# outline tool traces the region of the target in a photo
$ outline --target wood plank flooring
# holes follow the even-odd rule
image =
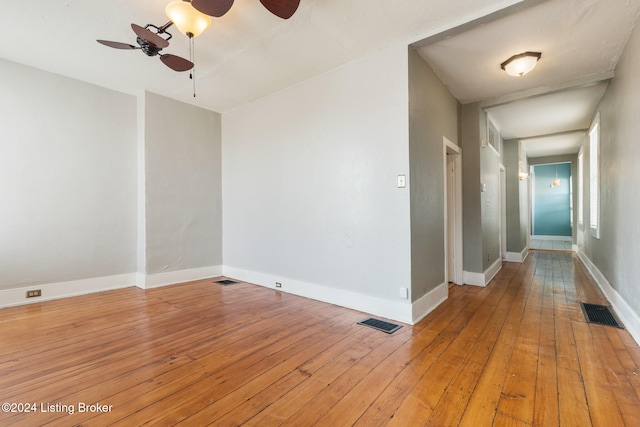
[[[626,330],[585,323],[579,302],[607,303],[577,258],[572,253],[533,251],[524,264],[507,263],[487,288],[451,286],[449,299],[416,326],[407,325],[391,335],[355,324],[367,314],[244,283],[221,287],[212,279],[148,290],[132,288],[17,307],[0,309],[0,402],[15,403],[14,409],[28,412],[0,412],[1,426],[130,426],[134,425],[247,426],[457,426],[636,426],[640,419],[640,350]]]

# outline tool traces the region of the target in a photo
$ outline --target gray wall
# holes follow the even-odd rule
[[[160,272],[222,265],[220,115],[151,94],[144,95],[141,99],[0,59],[0,117],[2,133],[0,148],[0,290],[134,273],[151,274]]]
[[[485,191],[480,193],[480,200],[482,224],[482,271],[486,270],[500,258],[500,159],[498,154],[490,147],[485,147],[480,150],[481,172],[481,185],[484,185]],[[481,117],[487,117],[481,113]]]
[[[528,204],[522,204],[523,197],[521,197],[524,192],[524,200],[526,200],[527,190],[527,182],[528,178],[520,181],[519,177],[520,169],[520,142],[517,140],[506,140],[503,144],[503,163],[505,167],[506,179],[506,204],[507,216],[506,220],[507,224],[507,252],[520,253],[527,247],[527,216],[526,211]]]
[[[404,303],[399,294],[399,287],[410,288],[409,179],[408,188],[397,188],[397,174],[409,175],[408,132],[408,71],[406,46],[393,46],[224,114],[222,125],[223,155],[223,229],[224,265],[252,280],[273,286],[273,281],[282,281],[285,291],[292,281],[310,290],[322,285],[315,298],[333,300],[336,289]]]
[[[461,110],[461,138],[463,150],[462,162],[463,167],[463,262],[465,271],[483,273],[482,233],[480,168],[481,164],[480,157],[481,139],[486,133],[486,128],[480,126],[480,117],[481,111],[478,103],[462,105]]]
[[[443,136],[457,144],[458,138],[458,103],[432,70],[414,50],[409,49],[409,138],[411,197],[411,266],[412,296],[414,301],[444,282],[444,205]]]
[[[464,271],[483,274],[500,256],[500,241],[499,237],[500,217],[500,181],[500,156],[490,147],[481,147],[481,141],[487,140],[486,113],[480,109],[478,103],[463,105],[461,111],[461,136],[463,151],[463,218],[464,250]],[[483,183],[487,191],[481,191]]]
[[[588,196],[585,200],[585,220],[587,228],[585,234],[585,253],[607,279],[611,285],[635,312],[640,317],[640,265],[637,261],[640,257],[640,227],[637,222],[640,217],[640,200],[638,186],[640,179],[640,169],[638,165],[640,154],[640,80],[640,25],[636,25],[615,71],[615,77],[609,86],[598,108],[601,116],[601,238],[597,239],[591,236],[588,229],[589,208]],[[587,171],[589,162],[588,142],[584,147],[585,152],[584,163]],[[589,194],[588,174],[585,174],[585,195]]]
[[[136,202],[137,196],[136,173],[136,97],[116,92],[0,59],[0,241],[0,290],[33,285],[129,273],[136,271]]]
[[[144,221],[146,240],[145,273],[150,274],[204,267],[218,266],[222,264],[222,195],[221,172],[221,119],[220,114],[149,93],[145,93],[145,132],[144,141],[145,155],[144,170],[146,191]]]

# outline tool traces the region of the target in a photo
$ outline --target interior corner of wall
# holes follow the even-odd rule
[[[146,275],[143,273],[138,272],[137,274],[136,272],[136,287],[137,287],[141,289],[146,289]]]
[[[412,324],[416,324],[434,310],[448,298],[448,283],[445,282],[439,285],[420,298],[412,304]]]

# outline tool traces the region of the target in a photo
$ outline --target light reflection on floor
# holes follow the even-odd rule
[[[550,239],[536,238],[531,238],[530,243],[530,249],[552,250],[571,251],[572,249],[572,241],[567,241]]]

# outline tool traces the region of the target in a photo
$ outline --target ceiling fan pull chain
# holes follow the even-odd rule
[[[194,37],[190,37],[190,59],[193,64],[195,64],[195,47]],[[190,79],[192,79],[193,89],[193,97],[196,97],[196,92],[195,71],[195,65],[194,66],[190,72]]]

